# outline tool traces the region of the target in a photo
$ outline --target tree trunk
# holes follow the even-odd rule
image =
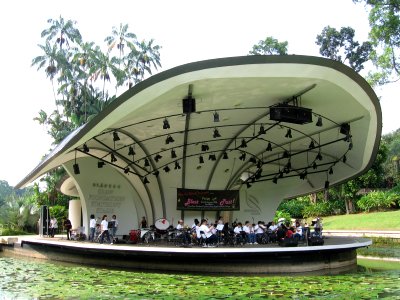
[[[312,193],[309,195],[310,201],[314,204],[318,203],[317,202],[317,195],[316,193]]]

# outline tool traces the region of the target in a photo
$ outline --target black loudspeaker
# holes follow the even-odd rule
[[[49,233],[49,226],[50,222],[49,213],[48,207],[46,205],[42,205],[40,211],[40,219],[39,230],[39,234],[43,236],[44,235],[48,235]]]
[[[270,108],[270,120],[286,122],[288,123],[301,124],[312,123],[312,110],[307,108],[285,104],[279,104]]]
[[[340,128],[340,133],[344,135],[349,135],[350,133],[350,124],[346,123],[343,123]]]
[[[183,113],[192,113],[196,111],[196,103],[194,98],[190,97],[186,98],[185,97],[182,101],[183,109]]]

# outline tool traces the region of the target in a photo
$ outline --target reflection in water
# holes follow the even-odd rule
[[[266,298],[325,299],[334,297],[335,299],[374,298],[389,297],[400,298],[400,264],[397,263],[397,270],[382,270],[378,271],[367,266],[359,266],[357,271],[349,274],[329,276],[297,276],[293,277],[275,276],[242,276],[234,275],[230,276],[183,274],[166,274],[139,272],[90,267],[70,264],[63,264],[29,259],[0,257],[0,299],[147,299],[219,299]],[[396,267],[396,263],[392,262],[388,265]],[[385,265],[379,262],[380,267]]]

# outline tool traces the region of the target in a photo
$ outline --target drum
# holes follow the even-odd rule
[[[169,224],[168,220],[164,218],[159,218],[161,219],[156,220],[155,224],[156,230],[156,232],[160,234],[164,234],[167,233],[167,229],[169,228]]]

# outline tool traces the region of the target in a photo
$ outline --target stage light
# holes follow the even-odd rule
[[[331,176],[333,173],[333,168],[330,168],[329,173]]]
[[[291,130],[290,127],[287,131],[286,135],[284,136],[287,138],[292,138]]]
[[[152,174],[157,177],[158,177],[159,173],[158,169],[157,171],[156,169]]]
[[[178,161],[176,161],[175,164],[174,168],[175,170],[180,169],[181,169],[181,167]]]
[[[266,151],[272,151],[272,146],[270,142],[269,142],[267,146]]]
[[[250,156],[249,162],[253,163],[254,164],[258,163],[257,162],[256,158],[253,156],[251,158]]]
[[[317,169],[317,165],[315,161],[312,166],[314,170]]]
[[[209,146],[206,144],[202,144],[201,147],[201,151],[205,152],[209,150]]]
[[[215,122],[219,122],[220,121],[218,112],[215,111],[213,115],[214,121]]]
[[[164,167],[163,169],[167,174],[170,170],[170,169],[168,165]]]
[[[289,158],[289,156],[290,156],[288,151],[286,150],[285,150],[282,157],[285,158]]]
[[[245,161],[246,157],[246,153],[244,152],[242,152],[240,157],[238,158],[242,161]]]
[[[79,164],[75,163],[73,166],[74,174],[80,174]]]
[[[172,149],[171,152],[171,158],[173,159],[177,157],[176,153],[174,149]]]
[[[163,129],[169,129],[170,127],[170,125],[166,117],[163,121]]]
[[[277,177],[274,177],[272,180],[273,183],[276,184],[277,184],[278,180]]]
[[[321,153],[319,151],[316,157],[317,160],[321,161],[323,158]]]
[[[216,161],[216,157],[215,154],[210,154],[209,156],[209,160],[214,161]]]
[[[87,153],[90,151],[88,146],[87,146],[85,142],[83,145],[83,150],[86,154]]]
[[[221,137],[221,136],[217,128],[215,128],[213,134],[213,138],[217,138]]]
[[[259,133],[257,134],[261,135],[266,133],[266,132],[263,125],[260,125]]]
[[[174,141],[174,140],[171,135],[168,135],[165,142],[167,144],[175,142]]]
[[[159,154],[157,154],[154,158],[155,161],[157,162],[163,157]]]
[[[241,143],[240,148],[247,148],[247,141],[246,143],[245,139],[242,139]]]
[[[146,184],[150,183],[147,178],[148,177],[144,177],[143,179],[143,183]]]
[[[134,156],[136,154],[132,146],[129,147],[128,155],[130,155]]]
[[[248,182],[246,182],[246,186],[248,189],[251,188],[251,184]]]
[[[309,145],[309,149],[314,149],[315,147],[314,141],[312,139]]]
[[[111,153],[111,162],[116,162],[117,160],[117,159],[113,153]]]
[[[202,155],[200,155],[199,158],[199,163],[202,164],[204,163],[204,159]]]
[[[322,122],[322,118],[323,117],[319,116],[317,121],[316,126],[321,127],[322,127],[323,123]]]
[[[98,161],[97,165],[99,169],[100,168],[104,168],[103,167],[105,164],[105,162],[103,161]]]
[[[326,180],[324,186],[325,189],[329,189],[329,186],[330,184],[328,180]]]
[[[260,159],[257,163],[257,168],[259,168],[260,169],[263,165],[263,163]]]
[[[149,161],[146,157],[144,160],[144,167],[149,167],[150,166]]]
[[[224,152],[223,157],[223,159],[226,159],[224,160],[229,159],[227,152]]]
[[[343,163],[346,163],[347,159],[346,155],[344,155],[342,159]]]
[[[120,140],[118,133],[115,131],[113,133],[113,141],[115,142],[119,140]]]
[[[128,174],[130,170],[129,167],[127,167],[124,169],[124,173],[127,174]]]

